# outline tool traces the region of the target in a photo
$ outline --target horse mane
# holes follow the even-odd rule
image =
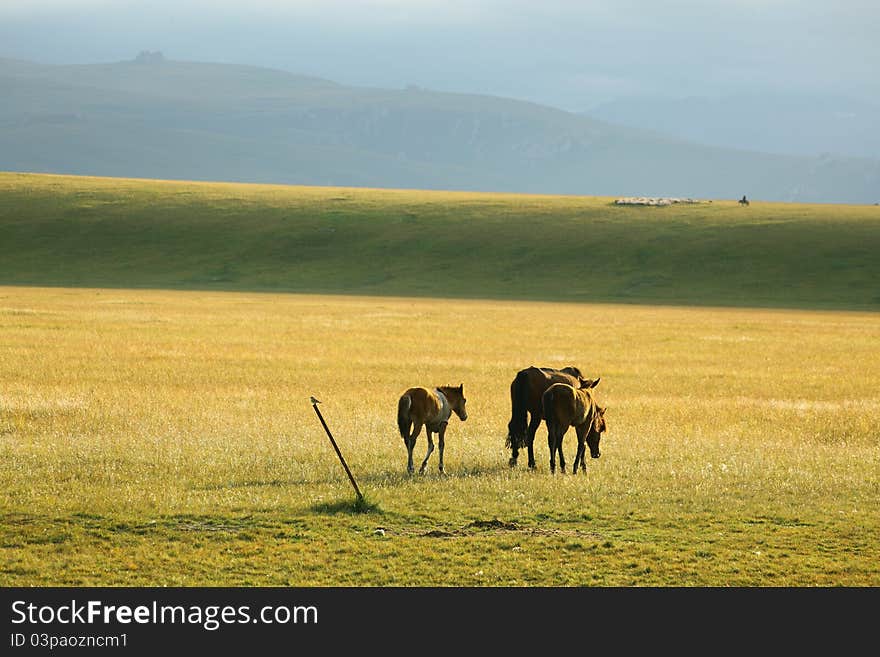
[[[592,393],[591,389],[583,388],[580,390],[588,397],[590,404],[590,428],[589,432],[591,433],[599,430],[596,426],[597,419],[601,416],[604,420],[604,413]]]
[[[598,410],[598,405],[589,388],[581,388],[580,391],[587,397],[589,404],[589,421],[590,427],[589,432],[595,431],[595,426]]]
[[[463,397],[462,389],[458,386],[437,386],[436,389],[440,391],[448,397],[452,394],[457,397]]]

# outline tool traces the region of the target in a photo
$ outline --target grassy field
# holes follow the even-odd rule
[[[371,585],[880,586],[880,391],[880,317],[877,313],[303,295],[235,292],[7,287],[0,289],[0,585]],[[508,384],[519,368],[529,365],[579,365],[589,376],[602,376],[596,395],[609,409],[601,459],[589,461],[587,475],[550,476],[544,428],[536,441],[538,472],[508,468],[504,439],[509,412]],[[90,243],[81,205],[65,230],[64,212],[47,210],[44,178],[27,212],[82,240],[70,245],[70,260],[52,260],[62,249],[21,224],[14,235],[30,244],[29,256],[10,265],[7,239],[1,280],[70,277],[126,284],[127,242],[121,238],[119,252],[78,251]],[[405,476],[406,453],[394,425],[397,396],[409,385],[464,384],[471,418],[448,427],[445,478],[436,473],[436,459],[425,476]],[[352,491],[307,398],[323,399],[322,412],[374,509],[368,513],[354,513]],[[602,254],[579,261],[575,289],[588,288],[615,255]],[[728,222],[740,208],[694,208],[672,223]],[[773,235],[805,212],[822,228],[816,209],[790,209],[753,230]],[[574,214],[610,211],[601,201],[560,200],[572,213],[554,220],[574,223]],[[862,270],[817,283],[819,291],[847,290],[845,281],[877,266],[866,261]],[[856,228],[865,222],[865,209],[840,209]],[[161,284],[160,271],[145,266],[143,284]],[[485,201],[462,201],[472,222]],[[89,182],[91,203],[111,188]],[[700,290],[724,288],[720,281],[694,280]],[[110,269],[90,272],[84,264],[92,256]],[[253,192],[282,202],[284,193],[267,189]],[[174,205],[157,189],[152,207]],[[362,220],[339,213],[338,222],[350,227]],[[242,280],[258,280],[262,264],[254,266]],[[573,431],[564,443],[569,460],[574,450]],[[163,256],[188,258],[183,247]],[[95,212],[95,222],[120,222]],[[477,294],[477,284],[455,291]],[[391,206],[405,197],[387,193]]]
[[[19,285],[283,291],[368,295],[806,308],[880,310],[880,206],[807,205],[754,202],[746,209],[729,200],[658,208],[614,206],[611,198],[515,195],[171,182],[0,173],[0,284]]]

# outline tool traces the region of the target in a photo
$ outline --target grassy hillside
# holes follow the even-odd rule
[[[46,66],[0,59],[0,170],[187,180],[228,180],[265,183],[423,189],[449,189],[539,193],[700,196],[727,198],[750,197],[782,201],[874,203],[880,186],[880,160],[788,156],[706,146],[631,128],[624,128],[549,107],[498,97],[434,92],[415,88],[403,90],[357,88],[283,72],[243,66],[171,61],[62,66]]]
[[[291,291],[388,295],[859,309],[880,310],[880,207],[754,203],[746,209],[727,201],[657,208],[614,206],[611,198],[269,186],[92,178],[0,173],[0,284]]]

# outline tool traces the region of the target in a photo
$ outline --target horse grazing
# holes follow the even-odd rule
[[[548,443],[550,451],[550,470],[555,473],[555,456],[558,451],[561,472],[565,473],[565,462],[562,447],[563,438],[569,427],[574,425],[577,435],[578,445],[572,473],[576,475],[579,464],[585,473],[585,442],[589,446],[592,459],[600,457],[599,444],[601,435],[606,429],[604,414],[606,409],[597,404],[590,389],[586,388],[579,389],[565,383],[555,383],[546,390],[542,397],[542,402],[545,418],[548,428]]]
[[[443,386],[432,389],[421,387],[408,388],[401,396],[398,402],[397,423],[408,452],[407,472],[413,473],[413,451],[417,437],[424,424],[427,436],[428,449],[420,468],[420,475],[425,472],[429,458],[434,449],[432,433],[438,433],[439,457],[439,472],[444,473],[444,439],[448,422],[453,411],[463,421],[467,420],[466,403],[462,386]]]
[[[580,370],[573,366],[557,369],[531,366],[518,372],[511,384],[510,391],[512,412],[508,427],[506,445],[512,452],[509,464],[513,468],[517,463],[519,450],[525,447],[528,452],[528,468],[535,468],[533,445],[536,432],[543,418],[542,395],[553,384],[559,382],[578,387],[594,388],[598,383],[599,379],[592,380],[584,378]]]

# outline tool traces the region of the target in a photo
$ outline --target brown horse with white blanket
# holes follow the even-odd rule
[[[599,442],[602,434],[606,429],[604,414],[606,409],[597,404],[590,388],[578,388],[562,383],[555,383],[548,388],[542,397],[544,417],[548,428],[548,443],[550,451],[550,470],[555,473],[555,456],[558,451],[561,472],[565,473],[565,462],[562,447],[562,440],[569,427],[574,426],[576,430],[578,445],[572,473],[576,475],[579,464],[585,473],[585,442],[589,446],[592,458],[600,458]]]
[[[408,450],[408,460],[407,469],[410,474],[414,471],[413,460],[413,451],[417,437],[424,425],[427,435],[428,449],[420,468],[420,475],[425,472],[429,458],[434,449],[432,433],[438,433],[439,461],[439,471],[443,473],[444,438],[448,422],[453,412],[463,421],[467,420],[466,403],[462,386],[443,386],[431,389],[423,387],[414,387],[407,390],[399,397],[397,417],[398,428]]]

